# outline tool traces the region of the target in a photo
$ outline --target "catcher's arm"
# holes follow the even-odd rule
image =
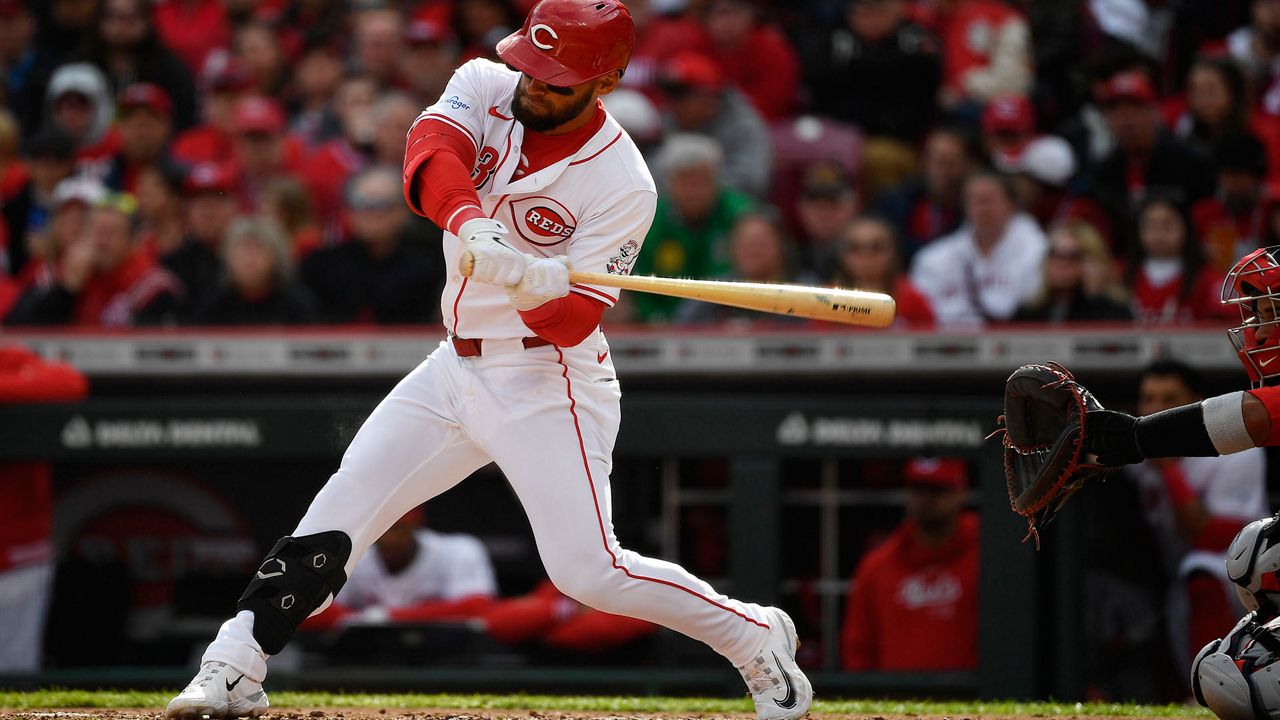
[[[1233,392],[1141,417],[1104,409],[1090,410],[1085,416],[1083,445],[1086,452],[1095,453],[1101,465],[1118,466],[1155,458],[1226,455],[1267,444],[1271,431],[1271,414],[1266,404],[1255,393]],[[1280,405],[1280,395],[1275,400]]]

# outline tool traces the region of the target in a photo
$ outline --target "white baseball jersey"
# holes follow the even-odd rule
[[[506,224],[509,244],[521,251],[541,258],[567,254],[575,270],[628,275],[654,217],[657,197],[654,182],[636,146],[615,120],[606,114],[604,125],[575,154],[534,173],[515,179],[525,128],[512,117],[511,104],[520,73],[479,58],[458,68],[439,101],[426,109],[414,124],[428,118],[443,121],[464,133],[476,146],[477,162],[473,177],[484,213]],[[470,282],[457,271],[462,244],[455,234],[444,232],[444,256],[449,273],[440,304],[446,329],[456,336],[471,338],[518,338],[532,335],[509,303],[505,288]],[[572,290],[613,306],[618,297],[616,288],[575,285]]]
[[[433,600],[450,601],[473,596],[495,596],[497,591],[493,569],[483,544],[476,538],[463,534],[444,534],[425,529],[414,530],[418,553],[409,565],[396,574],[389,573],[376,548],[359,561],[335,601],[353,609],[377,606],[391,608],[404,607]]]
[[[973,239],[971,228],[966,225],[950,235],[937,239],[920,250],[912,264],[910,280],[930,300],[939,324],[945,326],[973,326],[984,321],[975,304],[976,299],[993,319],[1004,320],[1011,318],[1019,306],[1040,290],[1043,274],[1042,265],[1047,249],[1047,238],[1029,215],[1019,213],[1010,220],[1003,235],[987,255],[980,253]]]
[[[610,485],[613,447],[620,420],[620,388],[602,331],[571,347],[548,345],[526,348],[520,339],[533,335],[510,305],[506,289],[464,279],[455,271],[462,249],[459,239],[446,231],[443,252],[451,272],[441,300],[447,330],[458,337],[483,340],[481,356],[460,356],[447,340],[392,390],[369,416],[345,452],[340,467],[316,497],[292,534],[296,537],[337,530],[351,538],[352,550],[346,566],[352,584],[362,584],[355,566],[374,542],[407,511],[439,495],[491,461],[499,466],[524,509],[547,575],[564,594],[595,609],[658,623],[705,643],[740,667],[760,654],[770,628],[765,608],[725,596],[678,565],[622,549],[613,530]],[[519,250],[538,256],[567,255],[576,269],[619,274],[629,273],[656,211],[656,194],[651,176],[631,140],[611,117],[570,157],[514,180],[525,132],[509,111],[519,74],[478,59],[458,68],[442,98],[419,116],[447,123],[472,139],[478,152],[473,177],[484,212],[509,227],[508,241]],[[223,625],[203,660],[224,662],[257,682],[266,676],[265,656],[252,635],[253,614],[245,611]],[[576,286],[571,290],[611,305],[618,296],[609,288]]]

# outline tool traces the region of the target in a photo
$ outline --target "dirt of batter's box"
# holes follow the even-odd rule
[[[543,711],[516,712],[510,711],[464,711],[423,708],[414,709],[398,708],[371,709],[367,708],[273,708],[260,720],[753,720],[754,714],[613,714]],[[158,709],[67,709],[22,710],[0,709],[0,720],[165,720],[163,712]],[[1045,715],[935,716],[914,716],[810,714],[808,720],[1042,720]],[[1061,716],[1056,720],[1134,720],[1106,716],[1075,715]]]

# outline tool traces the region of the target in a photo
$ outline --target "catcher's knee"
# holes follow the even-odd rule
[[[299,625],[315,610],[340,590],[347,580],[345,566],[352,549],[350,537],[342,531],[330,531],[295,538],[287,536],[278,541],[268,554],[237,604],[237,611],[248,610],[255,613],[253,635],[267,654],[278,654],[291,638]]]
[[[1200,704],[1208,708],[1222,720],[1255,720],[1259,715],[1255,712],[1253,694],[1249,683],[1236,663],[1229,655],[1217,651],[1220,642],[1215,640],[1202,649],[1194,660],[1191,679],[1194,696]]]

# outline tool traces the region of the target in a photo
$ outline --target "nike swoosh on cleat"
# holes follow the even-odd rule
[[[785,697],[779,700],[775,698],[775,703],[780,707],[784,709],[791,709],[795,707],[797,700],[795,690],[792,679],[786,671],[782,669],[782,665],[775,651],[773,654],[774,659],[785,682],[787,690]]]
[[[225,681],[224,682],[226,689],[229,692],[235,688],[243,678],[244,676],[242,675],[237,678],[235,682]],[[789,678],[788,681],[789,684]]]
[[[597,354],[597,360],[598,364],[602,364],[609,353],[609,350],[607,350],[602,354]]]

